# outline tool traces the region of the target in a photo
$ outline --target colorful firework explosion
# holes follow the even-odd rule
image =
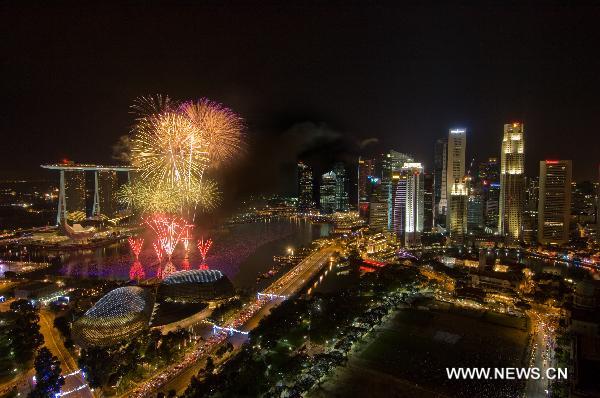
[[[129,237],[128,240],[129,245],[134,255],[136,260],[139,258],[139,255],[142,249],[143,244],[144,240],[143,238],[139,238]]]

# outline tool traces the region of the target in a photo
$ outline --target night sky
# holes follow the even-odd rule
[[[390,149],[411,153],[431,171],[434,140],[446,135],[450,127],[468,128],[467,156],[480,160],[499,155],[503,123],[519,120],[525,122],[527,175],[538,175],[538,161],[547,158],[573,159],[576,180],[597,178],[600,147],[600,8],[552,6],[424,7],[401,8],[377,2],[345,3],[323,6],[318,2],[283,6],[246,3],[190,2],[149,7],[143,2],[122,6],[98,6],[64,5],[53,8],[21,2],[4,2],[1,9],[2,95],[0,162],[0,177],[54,177],[38,165],[66,158],[79,162],[115,163],[112,146],[128,131],[133,120],[128,108],[137,96],[160,93],[179,99],[208,97],[228,105],[247,120],[248,147],[244,156],[222,176],[225,191],[235,196],[256,191],[293,192],[295,158],[306,158],[320,174],[336,160],[354,162],[359,154],[369,155]]]

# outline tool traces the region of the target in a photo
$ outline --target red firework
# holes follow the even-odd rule
[[[205,262],[206,260],[206,256],[209,250],[213,243],[211,239],[204,240],[202,237],[198,242],[197,245],[199,251],[202,257],[202,264],[199,269],[208,269],[208,267]]]
[[[128,240],[131,250],[134,254],[135,255],[135,259],[137,260],[141,251],[144,240],[143,238],[139,238],[129,237]]]
[[[163,250],[160,241],[156,241],[158,242],[153,242],[153,247],[159,263],[162,261],[163,254]]]
[[[183,270],[190,270],[191,266],[189,261],[188,258],[186,258],[182,261],[181,266]]]
[[[130,280],[137,280],[144,279],[145,277],[145,273],[142,265],[140,261],[136,260],[132,265],[129,272],[129,276]]]
[[[192,225],[186,225],[185,232],[184,230],[183,235],[181,238],[184,248],[185,252],[187,253],[189,252],[191,237],[191,231]]]
[[[186,232],[189,228],[189,226],[182,218],[161,214],[154,214],[153,216],[143,221],[156,233],[161,249],[166,255],[168,259],[170,259],[175,248]]]
[[[177,270],[171,261],[167,262],[164,268],[161,273],[161,278],[163,279],[175,272],[177,271]]]

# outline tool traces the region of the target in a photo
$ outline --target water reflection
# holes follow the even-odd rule
[[[187,254],[182,244],[178,245],[169,264],[162,266],[164,257],[160,249],[161,258],[157,260],[157,252],[154,248],[154,237],[151,232],[137,238],[145,240],[136,261],[126,240],[98,249],[61,252],[31,248],[23,261],[50,261],[56,265],[46,269],[39,273],[40,278],[47,274],[62,275],[77,278],[130,279],[164,277],[165,270],[169,272],[185,269],[216,269],[222,271],[237,287],[250,287],[255,285],[257,275],[265,272],[273,265],[273,256],[284,254],[288,247],[297,247],[310,244],[313,239],[329,235],[329,225],[316,225],[301,221],[273,221],[269,222],[245,224],[230,226],[210,233],[212,244],[204,259],[194,243],[201,239],[199,235],[189,242]],[[7,247],[0,255],[4,258],[9,259]]]

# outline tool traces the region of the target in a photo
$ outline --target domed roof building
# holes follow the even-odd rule
[[[227,277],[220,270],[186,270],[173,273],[165,278],[159,288],[159,297],[163,300],[179,302],[191,302],[195,303],[207,301],[218,300],[230,297],[234,294],[234,290],[233,286]]]
[[[79,319],[73,324],[73,338],[80,346],[109,346],[132,337],[148,327],[153,307],[153,297],[149,290],[135,286],[119,287],[111,291],[104,296]]]

